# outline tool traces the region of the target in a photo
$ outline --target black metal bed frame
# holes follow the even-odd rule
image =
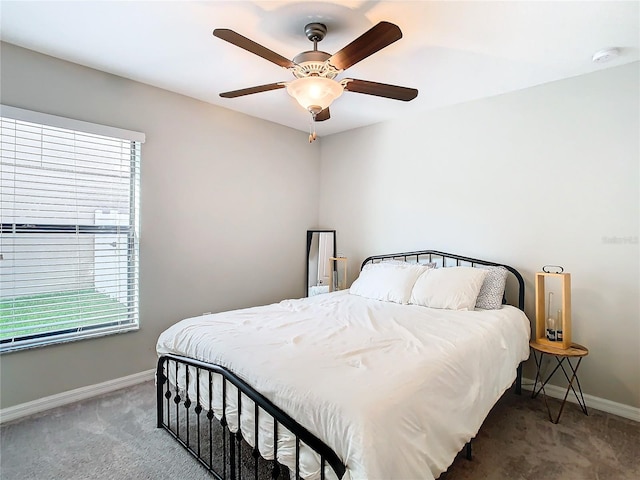
[[[314,451],[320,459],[320,479],[324,480],[326,475],[325,468],[330,468],[339,480],[343,476],[347,468],[332,449],[242,379],[224,367],[181,356],[166,354],[159,357],[156,374],[157,394],[157,427],[165,429],[184,447],[218,480],[240,480],[244,478],[260,479],[285,477],[301,478],[300,465],[300,450],[302,444]],[[417,262],[424,257],[430,262],[441,258],[443,267],[467,265],[502,266],[514,276],[518,283],[518,308],[524,310],[524,281],[519,272],[510,266],[483,260],[432,250],[419,251],[371,256],[364,260],[362,267],[367,264],[392,259]],[[278,427],[285,427],[295,438],[295,467],[291,470],[278,462]],[[264,460],[259,449],[259,418],[263,415],[268,415],[272,421],[273,459]],[[244,396],[251,400],[253,411],[253,446],[247,443],[242,434],[241,422]],[[232,433],[227,420],[227,396],[229,383],[237,389],[237,431]],[[222,382],[220,397],[222,402],[221,417],[217,418],[214,412],[213,375],[221,376]],[[522,368],[522,363],[517,368],[515,392],[521,394]],[[466,457],[471,460],[471,439],[465,446]],[[208,388],[201,393],[202,375]],[[184,376],[184,386],[177,380],[181,372]],[[195,386],[195,395],[190,396],[190,384]],[[203,403],[202,394],[209,399]],[[175,380],[171,386],[171,373]],[[456,265],[446,263],[452,260]]]

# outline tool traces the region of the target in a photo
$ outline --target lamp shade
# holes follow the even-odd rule
[[[328,78],[311,76],[297,79],[287,84],[287,91],[291,96],[295,98],[300,105],[307,110],[316,109],[322,110],[326,108],[337,98],[342,94],[344,87],[336,81]]]

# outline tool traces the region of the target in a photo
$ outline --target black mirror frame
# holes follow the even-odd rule
[[[313,229],[311,230],[307,230],[306,251],[306,276],[305,297],[309,297],[309,259],[310,251],[313,235],[315,233],[333,233],[333,257],[335,257],[337,252],[336,241],[336,230],[328,229]]]

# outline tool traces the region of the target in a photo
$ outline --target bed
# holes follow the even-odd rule
[[[157,344],[157,421],[218,479],[263,478],[345,479],[435,478],[448,468],[465,444],[467,451],[491,408],[511,385],[520,393],[521,363],[529,357],[530,324],[524,313],[524,281],[513,267],[443,252],[427,250],[367,257],[360,275],[349,290],[285,301],[276,304],[184,319],[162,333]]]

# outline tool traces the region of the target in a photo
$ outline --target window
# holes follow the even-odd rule
[[[139,325],[138,277],[140,152],[144,134],[19,109],[2,105],[0,112],[0,352],[4,352],[137,329]]]

